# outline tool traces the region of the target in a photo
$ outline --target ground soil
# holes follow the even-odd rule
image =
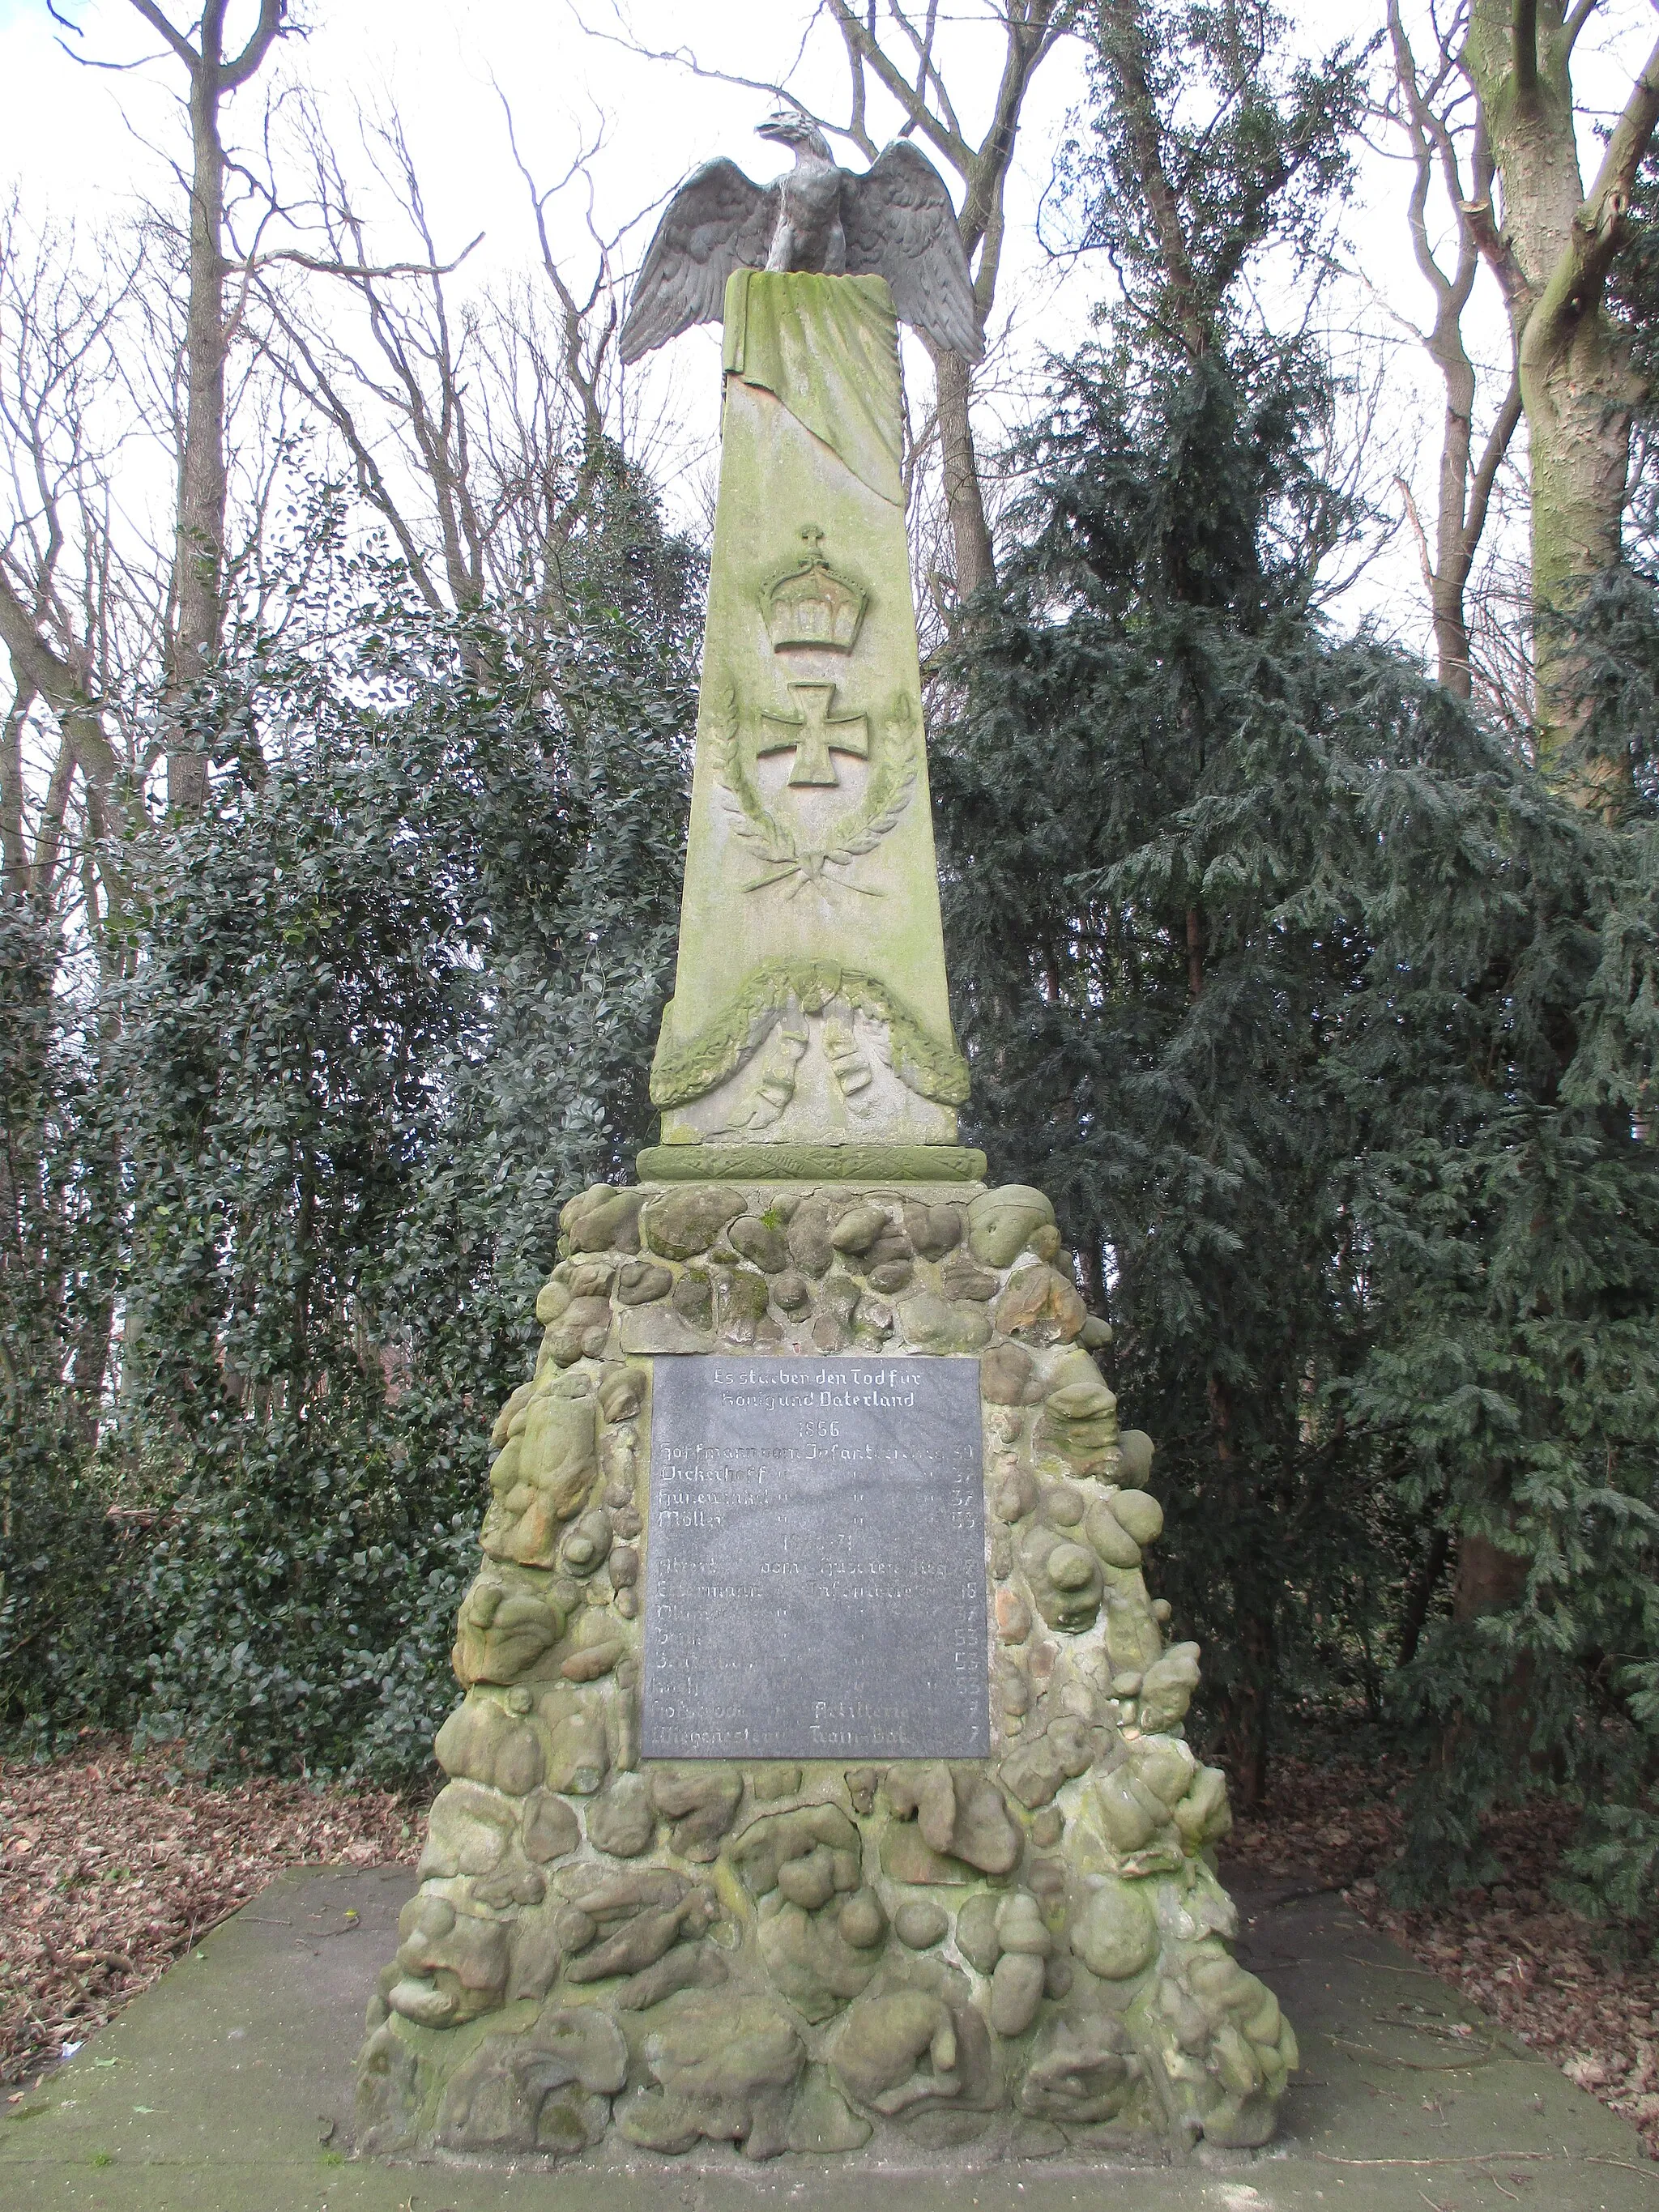
[[[422,1802],[264,1779],[213,1788],[183,1773],[166,1751],[134,1759],[121,1742],[104,1739],[51,1762],[0,1761],[0,2077],[14,2101],[71,2045],[80,2043],[282,1868],[301,1863],[373,1864],[413,1860],[422,1838]],[[1534,1806],[1493,1821],[1490,1839],[1509,1879],[1440,1911],[1401,1911],[1388,1905],[1378,1882],[1398,1850],[1402,1769],[1386,1759],[1338,1758],[1317,1763],[1279,1760],[1267,1803],[1237,1823],[1222,1870],[1341,1891],[1360,1913],[1639,2129],[1650,2155],[1659,2159],[1659,1962],[1619,1956],[1605,1930],[1568,1911],[1551,1893],[1573,1825],[1571,1809]]]

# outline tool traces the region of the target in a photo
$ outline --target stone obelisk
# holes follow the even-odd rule
[[[956,1146],[956,1108],[967,1097],[967,1070],[951,1035],[927,787],[917,647],[905,536],[896,319],[884,280],[738,270],[726,286],[722,455],[678,968],[653,1071],[652,1097],[663,1112],[663,1144],[641,1163],[641,1173],[665,1176],[780,1172],[785,1146],[791,1175],[964,1180],[983,1172],[983,1158]]]
[[[1213,1854],[1230,1822],[1224,1780],[1185,1741],[1199,1647],[1171,1636],[1143,1569],[1162,1527],[1146,1437],[1121,1431],[1050,1203],[1027,1187],[985,1188],[983,1158],[955,1142],[968,1077],[949,1023],[900,475],[898,355],[887,277],[740,267],[725,287],[725,429],[678,964],[652,1077],[664,1127],[634,1186],[592,1188],[565,1207],[534,1370],[497,1416],[480,1571],[459,1608],[453,1662],[465,1694],[434,1747],[447,1775],[360,2062],[360,2148],[596,2165],[855,2155],[901,2164],[1261,2144],[1297,2049],[1272,1993],[1232,1957],[1236,1921]],[[872,235],[852,187],[878,204],[884,166],[837,187],[825,153],[808,176],[820,213],[841,191],[848,264]],[[760,189],[715,163],[682,193],[706,215]],[[897,220],[917,202],[919,155],[883,156]]]

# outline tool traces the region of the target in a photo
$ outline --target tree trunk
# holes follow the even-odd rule
[[[1474,465],[1472,434],[1477,379],[1460,331],[1461,311],[1443,301],[1426,349],[1441,369],[1446,397],[1438,477],[1435,565],[1429,580],[1437,679],[1466,702],[1474,696],[1466,593],[1484,527],[1493,484],[1523,408],[1518,375],[1512,382],[1478,465]]]
[[[1273,1625],[1270,1615],[1253,1609],[1238,1616],[1237,1627],[1242,1668],[1241,1679],[1228,1692],[1224,1703],[1220,1744],[1221,1758],[1237,1802],[1246,1810],[1259,1808],[1267,1797],[1270,1768],[1271,1686],[1274,1670]]]
[[[1073,21],[1077,0],[1009,0],[996,11],[1006,37],[1001,70],[990,123],[977,148],[963,137],[933,58],[936,10],[929,9],[923,40],[906,23],[908,41],[917,51],[906,55],[903,67],[880,46],[874,8],[866,15],[848,0],[830,0],[830,11],[841,33],[853,71],[854,102],[850,134],[872,160],[877,150],[865,126],[865,70],[870,70],[907,118],[905,128],[951,164],[965,187],[958,228],[966,257],[980,256],[973,289],[982,326],[988,318],[994,297],[1006,222],[1004,197],[1024,98],[1035,73]],[[933,358],[945,494],[955,555],[957,590],[959,599],[994,578],[994,555],[969,419],[970,366],[951,352],[929,348]]]
[[[177,626],[169,653],[168,693],[173,708],[216,656],[222,638],[224,542],[227,502],[225,371],[230,336],[225,315],[224,185],[226,159],[220,131],[221,102],[257,72],[281,32],[288,0],[259,0],[258,21],[240,53],[227,61],[222,38],[228,0],[204,0],[197,23],[198,47],[170,21],[158,0],[131,0],[136,9],[162,37],[186,69],[192,154],[185,343],[186,406],[183,449],[179,456],[174,565]],[[208,793],[208,760],[186,738],[175,711],[167,734],[167,801],[175,812],[199,811]]]
[[[969,414],[970,366],[952,350],[933,349],[944,489],[956,558],[956,590],[960,601],[994,578],[994,559]]]
[[[1517,1601],[1526,1586],[1528,1563],[1522,1555],[1504,1549],[1482,1534],[1465,1534],[1460,1540],[1453,1592],[1453,1619],[1465,1624],[1486,1613],[1505,1610]]]
[[[189,104],[194,157],[190,211],[190,267],[186,335],[187,394],[185,440],[179,468],[175,563],[177,617],[169,690],[175,703],[200,678],[219,650],[222,632],[222,576],[226,507],[223,205],[224,155],[218,127],[217,69],[204,58],[193,71]],[[185,742],[175,726],[167,752],[167,804],[174,812],[199,812],[207,795],[207,757]]]
[[[103,727],[100,708],[89,700],[75,668],[46,641],[3,574],[0,574],[0,641],[7,648],[19,689],[29,688],[49,705],[83,778],[89,828],[95,841],[125,827],[131,813],[132,794],[123,771],[123,764]],[[99,859],[108,904],[113,908],[122,902],[121,872],[106,846]]]
[[[1625,234],[1631,185],[1659,118],[1659,46],[1654,49],[1610,135],[1600,172],[1586,196],[1577,160],[1571,60],[1572,40],[1588,10],[1565,11],[1564,0],[1474,0],[1462,64],[1478,95],[1503,189],[1502,236],[1490,229],[1492,257],[1513,264],[1505,285],[1530,444],[1532,588],[1539,764],[1554,769],[1579,726],[1580,675],[1571,642],[1560,634],[1559,617],[1571,614],[1588,583],[1618,561],[1627,488],[1632,410],[1642,395],[1625,342],[1605,307],[1606,276]],[[1588,770],[1578,795],[1588,804],[1604,800],[1615,763]]]
[[[24,830],[22,732],[37,694],[26,680],[19,680],[3,724],[3,739],[0,743],[0,889],[7,897],[21,900],[28,896],[32,881]]]

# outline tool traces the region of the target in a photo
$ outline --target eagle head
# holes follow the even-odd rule
[[[794,152],[799,161],[803,156],[832,161],[831,149],[823,134],[805,115],[790,109],[776,112],[757,128],[757,135],[768,141],[787,146]]]

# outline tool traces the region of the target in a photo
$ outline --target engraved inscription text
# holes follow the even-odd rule
[[[967,1358],[713,1357],[659,1358],[653,1390],[642,1753],[647,1758],[971,1758],[988,1755],[987,1628],[978,1362]]]

